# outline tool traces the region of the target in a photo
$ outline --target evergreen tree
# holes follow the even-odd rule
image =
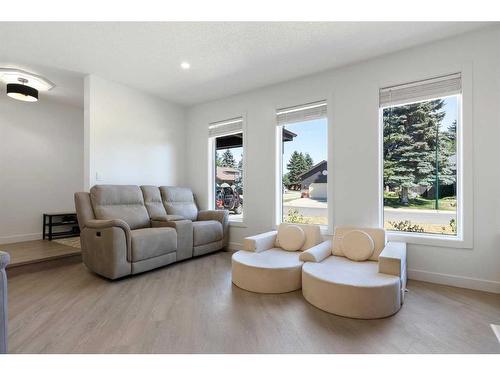
[[[243,154],[241,154],[240,157],[240,159],[238,163],[237,168],[239,171],[239,175],[235,182],[236,187],[241,191],[243,191]]]
[[[240,159],[238,163],[238,167],[237,167],[241,172],[243,168],[243,154],[241,154]]]
[[[287,189],[290,184],[289,173],[285,173],[287,174],[284,174],[282,178],[282,182],[283,186],[287,187]]]
[[[420,185],[431,186],[436,184],[436,171],[439,176],[439,184],[451,184],[456,180],[448,160],[451,150],[449,146],[450,140],[449,134],[441,128],[441,123],[445,115],[443,99],[429,101],[384,109],[383,117],[384,123],[384,185],[392,189],[397,188],[401,191],[401,203],[408,203],[408,189]]]
[[[308,170],[312,168],[314,164],[313,160],[309,153],[305,153],[304,160]]]
[[[216,167],[220,167],[222,166],[221,163],[221,157],[217,151],[216,153],[216,158],[215,163],[216,161]]]
[[[299,175],[308,169],[307,166],[304,155],[295,150],[292,154],[290,159],[287,165],[289,184],[299,184],[300,182]]]
[[[221,159],[221,163],[220,163],[222,167],[227,167],[234,168],[236,163],[233,155],[230,149],[227,149],[222,155]]]
[[[456,143],[457,121],[455,120],[449,127],[446,131],[445,133],[448,139],[447,146],[449,150],[449,154],[451,155],[456,154]]]

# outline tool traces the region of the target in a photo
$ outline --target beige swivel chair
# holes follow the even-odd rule
[[[236,286],[249,291],[261,293],[284,293],[300,289],[302,284],[301,273],[303,262],[300,258],[302,251],[322,248],[328,246],[328,242],[323,242],[319,226],[315,225],[293,224],[282,223],[276,231],[271,231],[244,239],[244,250],[236,252],[232,257],[232,281]]]
[[[336,228],[332,244],[327,248],[311,249],[302,253],[300,259],[306,263],[302,268],[302,292],[305,299],[313,305],[323,310],[334,314],[353,318],[372,319],[385,317],[395,314],[401,307],[403,303],[406,284],[406,244],[399,242],[386,242],[385,230],[376,228],[363,228],[344,227]]]

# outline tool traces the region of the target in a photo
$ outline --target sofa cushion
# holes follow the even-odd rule
[[[352,230],[344,235],[342,239],[342,247],[344,255],[351,260],[356,261],[364,261],[368,259],[373,254],[374,248],[374,242],[372,238],[365,232],[360,230]]]
[[[159,187],[155,186],[140,186],[142,191],[145,205],[151,220],[166,221],[167,219],[167,213],[162,201],[161,195]]]
[[[197,219],[198,213],[198,209],[196,205],[192,191],[188,188],[178,187],[161,186],[160,190],[163,203],[168,215],[179,215],[186,219],[194,221]]]
[[[305,235],[304,230],[300,227],[296,225],[286,225],[284,226],[280,225],[277,236],[278,241],[282,249],[288,251],[296,251],[300,250],[303,245],[305,241]]]
[[[295,252],[287,251],[277,248],[273,248],[262,252],[244,251],[239,251],[232,255],[232,282],[240,288],[254,292],[263,293],[284,293],[300,289],[301,287],[301,271],[303,263],[299,258],[301,252]]]
[[[132,257],[132,262],[135,262],[155,257],[173,252],[175,252],[177,247],[177,235],[175,229],[166,227],[160,228],[149,228],[139,229],[131,231]]]
[[[374,245],[374,249],[373,253],[368,260],[373,260],[377,261],[380,254],[384,248],[386,243],[385,232],[384,228],[368,228],[346,227],[337,227],[334,234],[332,254],[338,256],[345,256],[342,247],[342,239],[344,235],[353,230],[361,230],[365,232],[373,239]]]
[[[211,220],[206,221],[197,221],[193,222],[193,245],[196,246],[203,245],[222,240],[223,236],[223,230],[222,225],[219,221]]]
[[[119,219],[123,220],[129,225],[131,229],[145,228],[150,226],[150,221],[148,213],[144,204],[143,196],[141,190],[138,186],[130,185],[96,185],[90,189],[91,201],[94,213],[96,219]]]
[[[378,261],[355,262],[343,257],[331,256],[319,263],[306,262],[302,269],[302,292],[305,299],[315,306],[325,311],[342,316],[365,319],[374,319],[389,316],[397,312],[401,306],[401,279],[396,276],[383,274],[378,272]]]
[[[293,225],[298,226],[302,228],[305,234],[305,240],[300,250],[303,251],[308,249],[322,242],[322,238],[319,226],[311,224],[302,224],[280,223],[278,230],[282,227],[287,226]],[[277,247],[281,247],[281,246],[277,237],[274,245]]]

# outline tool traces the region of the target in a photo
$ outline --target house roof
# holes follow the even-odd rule
[[[227,181],[235,181],[236,179],[239,175],[239,170],[234,168],[228,167],[217,167],[216,170],[216,177],[218,180]]]
[[[318,171],[327,168],[327,161],[325,160],[322,161],[314,165],[308,170],[300,174],[298,177],[301,180],[305,180],[303,179],[307,178]]]

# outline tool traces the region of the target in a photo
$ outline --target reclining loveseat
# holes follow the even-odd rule
[[[96,185],[87,192],[75,192],[75,206],[81,232],[80,236],[83,262],[91,271],[110,279],[115,279],[129,275],[139,273],[192,257],[220,250],[226,246],[228,234],[228,212],[223,210],[217,211],[199,211],[190,188],[123,185]]]

